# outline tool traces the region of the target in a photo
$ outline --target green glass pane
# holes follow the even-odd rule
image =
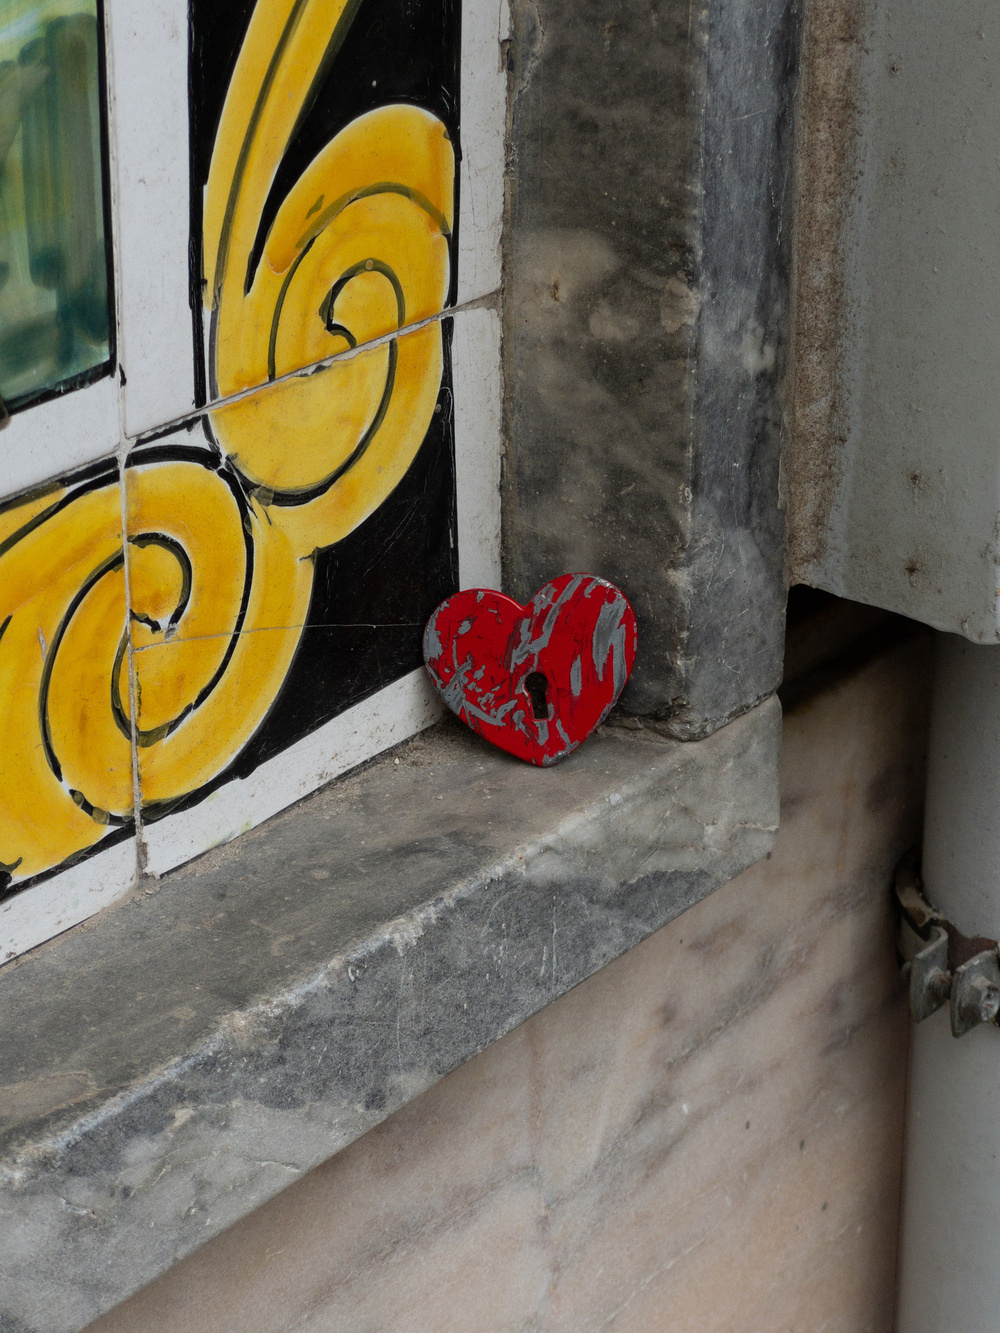
[[[108,266],[105,242],[99,34],[96,0],[0,0],[0,395],[8,405],[20,406],[59,386],[70,387],[109,360]]]

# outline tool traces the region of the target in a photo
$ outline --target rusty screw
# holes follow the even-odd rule
[[[936,967],[927,977],[925,981],[925,987],[932,1006],[936,1008],[945,1003],[949,997],[952,983],[951,973]],[[1000,1003],[1000,994],[998,994],[998,1003]]]

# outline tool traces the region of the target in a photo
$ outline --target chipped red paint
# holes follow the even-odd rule
[[[614,585],[588,574],[565,574],[541,587],[526,607],[497,591],[464,590],[443,601],[431,616],[424,632],[424,658],[430,677],[450,708],[484,739],[525,761],[544,766],[554,764],[577,748],[608,714],[632,670],[637,644],[636,622],[630,603]]]

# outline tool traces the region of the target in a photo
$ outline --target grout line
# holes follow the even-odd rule
[[[125,629],[127,645],[128,690],[133,799],[133,815],[135,827],[135,880],[132,887],[136,887],[145,873],[145,849],[142,824],[142,800],[138,737],[138,693],[134,643],[132,628],[130,562],[129,543],[126,539],[127,521],[127,505],[126,474],[123,460],[119,459],[118,465],[125,589]]]
[[[119,240],[122,234],[119,192],[120,160],[117,141],[114,90],[117,86],[114,68],[115,52],[113,6],[105,5],[103,11],[104,26],[103,39],[106,85],[105,112],[107,140],[109,216],[105,218],[105,227],[110,226],[110,237],[105,238],[111,252],[115,339],[115,371],[119,440],[116,451],[120,504],[121,541],[125,598],[125,626],[129,705],[129,716],[134,832],[134,875],[131,888],[136,889],[145,872],[145,850],[142,832],[142,807],[138,739],[137,700],[138,696],[132,628],[131,602],[130,551],[127,538],[128,514],[125,466],[130,448],[126,432],[125,398],[121,372],[123,345],[123,302]]]
[[[209,401],[201,407],[187,412],[131,437],[123,436],[127,449],[161,438],[169,431],[182,428],[215,410],[238,403],[265,392],[275,386],[322,371],[340,362],[344,362],[450,317],[478,309],[496,309],[500,294],[498,289],[493,292],[446,309],[415,323],[407,325],[352,348],[296,369],[236,393]]]
[[[287,632],[293,630],[339,628],[410,628],[422,626],[424,621],[412,622],[304,622],[292,625],[262,626],[238,631],[240,635],[277,632]],[[176,636],[165,638],[162,642],[145,645],[134,649],[135,653],[161,649],[168,646],[218,639],[232,639],[237,631],[221,631],[217,633],[194,636]]]

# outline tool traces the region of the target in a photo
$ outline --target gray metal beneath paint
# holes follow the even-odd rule
[[[778,501],[780,394],[786,353],[788,230],[783,221],[790,176],[790,112],[795,76],[796,10],[793,0],[740,0],[699,9],[682,0],[614,0],[589,8],[569,0],[514,0],[510,200],[505,259],[505,368],[508,433],[504,503],[505,587],[523,602],[546,580],[568,570],[587,570],[620,584],[637,610],[640,656],[621,703],[631,712],[659,717],[676,736],[702,736],[767,695],[780,679],[784,595],[783,530]]]
[[[549,771],[524,765],[484,745],[455,722],[445,723],[165,880],[154,897],[142,894],[0,971],[0,1255],[0,1329],[5,1333],[73,1333],[532,1014],[682,912],[770,850],[776,827],[780,707],[773,699],[700,743],[679,744],[644,728],[605,727],[562,765]]]
[[[810,327],[809,369],[795,407],[804,429],[793,432],[789,474],[800,477],[792,507],[810,512],[809,530],[796,539],[795,579],[989,643],[1000,637],[1000,451],[996,429],[1000,414],[1000,321],[997,317],[1000,111],[1000,9],[993,0],[943,4],[935,0],[812,0],[826,24],[840,12],[849,16],[856,53],[851,115],[822,133],[799,175],[803,192],[822,188],[833,133],[850,146],[827,206],[840,219],[834,244],[822,255],[809,254],[810,235],[801,236],[802,274],[812,297],[798,317]],[[802,111],[813,120],[830,100],[830,88],[819,80]],[[833,403],[826,430],[807,429]]]

